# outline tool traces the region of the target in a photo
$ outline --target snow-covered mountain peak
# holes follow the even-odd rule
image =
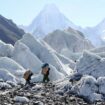
[[[98,47],[104,45],[105,45],[105,17],[101,22],[94,27],[87,27],[83,32],[86,37],[86,38],[90,40],[94,46]]]
[[[96,26],[99,26],[100,25],[105,27],[105,18]]]
[[[97,25],[96,25],[95,29],[96,29],[99,35],[101,35],[105,29],[105,18]]]
[[[50,13],[55,12],[53,13],[57,12],[61,12],[60,11],[56,5],[54,4],[49,4],[45,5],[42,11],[45,12]]]
[[[27,31],[31,33],[35,36],[43,38],[43,37],[49,33],[50,33],[58,29],[63,30],[69,27],[76,28],[77,26],[75,25],[64,16],[56,6],[57,5],[51,4],[50,5],[46,5],[42,10],[32,22],[27,28]]]

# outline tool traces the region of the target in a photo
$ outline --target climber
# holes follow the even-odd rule
[[[31,76],[33,75],[33,74],[31,70],[27,70],[24,74],[23,78],[27,81],[26,82],[25,85],[29,84],[30,85]]]
[[[50,80],[48,76],[49,76],[49,72],[50,70],[49,65],[50,64],[46,63],[44,65],[43,63],[42,69],[43,79],[43,83],[45,83],[45,81],[49,82]]]

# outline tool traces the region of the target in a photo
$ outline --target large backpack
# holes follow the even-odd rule
[[[42,70],[42,74],[45,75],[47,74],[48,70],[43,68]]]
[[[23,78],[26,80],[28,79],[31,73],[30,69],[29,71],[28,69],[24,74]]]

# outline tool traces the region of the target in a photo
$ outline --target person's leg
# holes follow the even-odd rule
[[[48,83],[50,80],[48,76],[48,78]]]
[[[24,85],[30,84],[31,77],[30,79],[30,77],[26,80],[26,84]]]
[[[28,79],[28,83],[31,84],[31,81],[30,83],[31,79],[31,74]]]
[[[30,78],[28,81],[28,84],[30,84]]]
[[[50,81],[48,75],[46,77],[47,82],[49,82]]]
[[[26,80],[25,86],[28,84],[30,84],[30,81],[28,80]]]
[[[43,78],[43,83],[45,83],[46,77],[46,75],[44,75]]]

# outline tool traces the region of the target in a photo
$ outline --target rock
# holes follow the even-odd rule
[[[75,81],[79,81],[83,75],[79,73],[76,73],[71,76],[69,81],[73,83]]]
[[[82,103],[81,105],[83,104],[84,105],[89,105],[86,103]]]
[[[5,82],[0,82],[0,89],[2,90],[3,88],[3,90],[7,89],[11,89],[12,88],[11,85],[10,85]]]
[[[42,92],[44,93],[41,93],[42,96],[46,96],[46,93]]]
[[[14,82],[10,81],[6,81],[6,83],[7,83],[13,87],[17,86],[18,85]]]
[[[61,90],[56,91],[55,93],[60,95],[63,96],[64,94],[65,93]]]
[[[17,102],[24,103],[28,103],[29,101],[29,99],[25,97],[20,96],[16,96],[15,98],[14,96],[14,101]]]
[[[39,99],[43,97],[43,96],[38,95],[34,95],[34,98]]]
[[[71,101],[75,101],[75,97],[70,97],[70,101],[73,102]]]
[[[33,89],[31,90],[38,91],[42,89],[42,86],[39,85],[37,85],[31,88]]]
[[[43,102],[39,101],[38,101],[33,104],[35,105],[44,105]]]
[[[2,79],[0,79],[0,82],[4,82],[4,80]]]

